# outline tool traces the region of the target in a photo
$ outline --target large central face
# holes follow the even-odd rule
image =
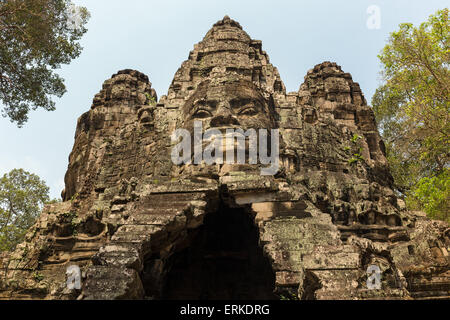
[[[267,129],[275,128],[275,122],[273,112],[269,107],[269,103],[252,83],[244,80],[214,83],[208,80],[200,84],[196,91],[187,101],[183,109],[184,123],[184,127],[189,130],[193,128],[194,121],[202,121],[203,131],[212,128],[222,129],[233,128],[242,128],[244,131],[250,128],[258,129],[262,128]]]
[[[255,162],[250,163],[250,136],[256,137],[258,129],[266,129],[270,140],[271,130],[276,128],[275,113],[270,106],[270,102],[252,82],[241,80],[228,80],[222,81],[213,79],[200,83],[196,90],[186,102],[182,110],[182,128],[188,130],[191,134],[191,142],[194,147],[196,143],[193,136],[197,136],[194,129],[194,122],[201,122],[203,134],[211,129],[219,130],[222,135],[222,148],[223,154],[219,153],[218,157],[222,162],[231,154],[241,158],[241,162],[227,162],[224,167],[218,166],[216,161],[212,166],[201,167],[190,167],[184,171],[191,175],[199,176],[205,174],[209,176],[216,170],[219,175],[226,174],[227,170],[233,170],[237,171],[258,169]],[[251,134],[245,137],[244,145],[239,145],[237,139],[233,139],[231,144],[227,144],[233,132],[241,131]],[[212,140],[205,138],[200,142],[202,146],[201,150],[207,150]],[[191,151],[191,161],[196,164],[201,163],[194,160],[195,146]],[[242,156],[240,148],[244,148],[244,162]],[[212,139],[216,141],[216,136]]]

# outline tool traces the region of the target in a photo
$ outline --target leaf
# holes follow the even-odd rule
[[[0,102],[4,105],[2,114],[20,127],[28,120],[29,111],[40,108],[50,111],[55,110],[55,103],[52,97],[61,97],[66,91],[63,79],[53,71],[79,56],[82,49],[78,42],[87,30],[85,26],[89,17],[88,11],[84,8],[79,8],[78,14],[79,28],[75,29],[70,28],[70,18],[69,9],[72,4],[69,0],[5,0],[0,2]]]
[[[49,201],[49,187],[37,175],[27,172],[22,169],[14,169],[0,178],[0,250],[12,250],[16,245],[22,241],[26,232],[35,222],[45,203]]]
[[[432,194],[424,191],[425,186],[429,186],[433,183],[423,179],[427,177],[437,177],[450,166],[450,73],[449,69],[450,59],[450,36],[449,9],[439,10],[418,26],[408,23],[400,24],[398,30],[391,33],[388,42],[378,56],[381,62],[383,82],[373,96],[372,103],[378,127],[385,143],[387,159],[398,191],[407,196],[416,209],[432,210],[443,210],[441,206],[435,205]],[[411,192],[420,196],[419,198],[412,196]]]

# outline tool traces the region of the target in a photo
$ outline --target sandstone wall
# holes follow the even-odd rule
[[[62,194],[64,202],[47,206],[36,223],[27,234],[26,239],[12,254],[0,256],[0,298],[81,299],[124,299],[159,298],[170,269],[170,257],[192,244],[193,235],[203,223],[204,217],[223,206],[242,209],[252,218],[259,231],[259,243],[271,265],[275,278],[274,289],[279,296],[300,299],[338,299],[433,298],[450,296],[449,259],[450,231],[447,223],[427,219],[421,212],[408,212],[394,193],[383,143],[377,130],[373,112],[367,104],[359,85],[335,63],[325,62],[308,71],[298,92],[287,93],[276,68],[271,65],[260,41],[252,40],[237,22],[226,17],[217,23],[194,48],[176,73],[167,94],[158,100],[147,76],[137,71],[123,70],[112,76],[95,97],[91,109],[79,118]],[[256,170],[243,166],[213,165],[174,166],[170,159],[170,133],[186,121],[183,109],[187,101],[203,82],[219,84],[237,80],[251,83],[268,102],[270,112],[281,135],[281,170],[274,176],[261,177]],[[82,267],[82,290],[68,290],[65,284],[67,266],[73,264]],[[370,291],[366,285],[368,265],[378,265],[382,273],[382,288]]]

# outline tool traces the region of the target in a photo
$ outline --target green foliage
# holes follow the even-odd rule
[[[27,121],[30,108],[34,109],[41,108],[52,111],[55,104],[51,96],[61,97],[66,91],[62,78],[53,71],[60,68],[61,64],[67,64],[80,55],[82,49],[78,41],[87,30],[84,26],[89,18],[89,14],[86,8],[73,6],[70,0],[5,0],[0,2],[0,101],[4,106],[2,114],[20,127]],[[79,25],[73,23],[75,20]]]
[[[353,153],[352,157],[348,160],[348,163],[351,165],[355,164],[359,161],[364,161],[364,159],[361,154],[362,154],[362,149],[359,145],[358,150],[358,152],[357,153]],[[356,134],[354,134],[350,140],[352,144],[357,145],[358,145],[358,142],[362,137]],[[352,148],[348,146],[344,148],[346,151],[350,151]]]
[[[62,215],[63,217],[63,222],[69,224],[72,231],[72,235],[76,235],[77,233],[77,227],[79,226],[79,222],[80,222],[76,213],[77,212],[67,212]]]
[[[348,162],[350,165],[355,164],[359,161],[364,161],[364,159],[359,153],[355,153],[352,158],[349,159]]]
[[[446,221],[450,223],[450,170],[446,169],[440,174],[430,178],[426,177],[421,179],[415,186],[409,198],[410,205],[422,208],[430,217]]]
[[[145,93],[146,96],[148,100],[150,105],[155,105],[156,103],[157,102],[155,97],[150,95],[149,93]]]
[[[46,202],[46,204],[53,204],[60,203],[63,201],[60,199],[53,198],[55,199],[52,199]]]
[[[409,23],[400,24],[398,31],[391,33],[389,40],[379,56],[383,69],[382,74],[384,82],[376,91],[372,101],[377,122],[386,146],[386,153],[395,182],[397,190],[404,195],[408,195],[407,204],[411,207],[418,204],[410,201],[419,195],[421,207],[431,215],[439,206],[435,207],[435,200],[422,197],[432,197],[430,193],[424,192],[424,187],[437,190],[442,187],[436,185],[432,188],[430,184],[437,183],[445,170],[449,167],[450,149],[450,73],[449,69],[450,57],[450,36],[449,9],[443,9],[430,16],[427,21],[416,27]],[[427,207],[427,203],[436,209]],[[441,216],[435,211],[434,216]]]
[[[292,289],[285,289],[284,291],[279,294],[279,296],[280,300],[284,301],[295,300],[299,300],[298,296],[296,291]]]
[[[36,272],[33,273],[33,277],[36,282],[41,282],[44,278],[44,276],[40,273],[36,271]]]
[[[362,138],[362,137],[356,134],[354,134],[351,139],[352,144],[353,143],[357,143],[358,140]]]
[[[71,198],[70,201],[72,202],[78,199],[79,195],[79,193],[75,193]]]
[[[3,176],[0,180],[0,251],[9,250],[13,250],[17,244],[22,241],[27,230],[33,225],[41,210],[44,204],[49,201],[49,189],[44,182],[37,175],[27,172],[22,169],[14,169]]]

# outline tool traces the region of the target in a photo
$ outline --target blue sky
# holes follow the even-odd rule
[[[254,39],[262,40],[264,50],[268,53],[271,63],[277,67],[288,91],[297,91],[308,69],[324,61],[335,61],[359,83],[369,103],[374,92],[380,83],[378,54],[385,44],[390,32],[396,30],[399,24],[404,22],[421,23],[437,10],[449,6],[449,0],[388,0],[384,1],[368,0],[285,0],[269,1],[229,0],[225,1],[203,0],[179,1],[171,0],[158,1],[148,0],[74,0],[75,4],[87,7],[91,14],[87,32],[81,42],[84,49],[80,57],[57,71],[65,80],[67,92],[62,98],[56,100],[56,112],[33,111],[27,124],[19,129],[6,118],[0,118],[0,176],[14,168],[22,168],[39,175],[51,187],[51,197],[59,197],[68,163],[68,157],[73,145],[77,117],[89,110],[94,96],[101,88],[103,81],[119,70],[127,68],[136,69],[148,75],[159,97],[166,93],[175,72],[188,55],[194,44],[199,42],[216,21],[227,15],[241,24],[246,32]],[[369,29],[366,23],[369,18],[367,8],[372,5],[379,6],[381,15],[380,29]]]

